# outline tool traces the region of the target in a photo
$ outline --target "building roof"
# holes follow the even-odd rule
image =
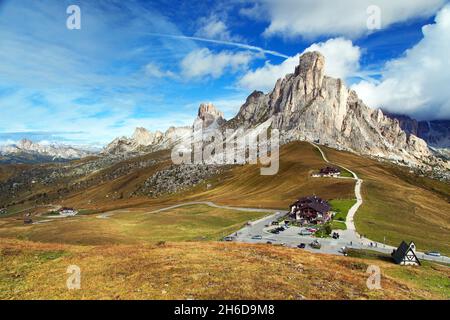
[[[412,242],[411,241],[409,245],[404,241],[402,241],[398,248],[392,253],[392,257],[395,262],[395,263],[400,264],[404,259],[407,253],[411,250],[415,257],[418,263],[420,264],[420,262],[415,253],[414,250],[411,249]]]
[[[339,173],[340,173],[340,169],[335,167],[331,167],[327,166],[327,167],[320,169],[320,173],[322,174]]]
[[[328,202],[314,195],[314,196],[305,197],[301,198],[298,200],[293,204],[290,206],[296,206],[300,209],[310,208],[314,210],[323,214],[329,212],[331,208]]]

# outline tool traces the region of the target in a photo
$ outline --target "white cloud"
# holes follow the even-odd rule
[[[304,50],[304,52],[317,51],[321,52],[324,56],[326,60],[325,67],[325,74],[332,77],[344,79],[348,77],[353,76],[359,71],[359,62],[361,54],[361,49],[357,46],[353,45],[352,41],[341,38],[336,38],[334,39],[330,39],[325,42],[312,44],[311,46]]]
[[[212,15],[207,18],[201,18],[199,21],[200,27],[195,34],[196,37],[202,37],[210,39],[215,39],[225,41],[240,41],[239,37],[232,36],[227,26],[224,21],[220,20],[216,15]]]
[[[258,90],[265,91],[269,90],[274,87],[275,83],[278,79],[283,77],[289,73],[293,73],[296,65],[298,65],[299,55],[296,55],[287,59],[282,63],[278,65],[271,64],[270,61],[266,61],[264,66],[253,71],[247,72],[239,81],[239,85],[245,88],[253,90]]]
[[[161,70],[161,68],[157,65],[151,62],[144,67],[144,71],[147,76],[155,78],[164,78],[168,77],[169,78],[173,78],[176,76],[172,71],[166,70]]]
[[[361,98],[371,107],[381,107],[391,112],[406,114],[422,119],[439,118],[450,118],[450,92],[449,88],[450,78],[450,61],[449,57],[450,47],[450,5],[447,5],[437,14],[435,24],[426,25],[422,29],[424,37],[418,44],[405,52],[404,56],[388,62],[383,72],[381,81],[377,82],[363,81],[353,87]]]
[[[200,78],[209,76],[213,78],[217,78],[224,74],[224,72],[228,70],[232,72],[236,72],[240,69],[246,69],[253,56],[250,52],[238,52],[236,53],[228,51],[222,51],[218,53],[215,53],[206,48],[191,51],[181,62],[182,75],[188,78]]]
[[[381,10],[381,28],[385,28],[397,22],[404,22],[419,17],[431,17],[447,0],[357,0],[343,0],[332,2],[328,0],[256,0],[254,5],[241,10],[241,14],[259,20],[266,20],[270,23],[263,34],[267,36],[279,35],[286,37],[302,36],[308,38],[324,35],[333,36],[343,36],[354,38],[369,33],[367,22],[368,17],[367,8],[372,5],[378,6]]]
[[[335,38],[324,42],[313,44],[303,52],[316,51],[321,52],[325,58],[325,74],[333,77],[345,79],[358,73],[359,67],[359,60],[362,52],[358,46],[354,46],[351,41],[341,38]],[[239,85],[247,89],[267,91],[274,87],[276,81],[289,73],[293,73],[299,61],[300,53],[287,59],[282,63],[278,65],[274,65],[268,62],[261,68],[249,72],[243,76],[239,82]]]

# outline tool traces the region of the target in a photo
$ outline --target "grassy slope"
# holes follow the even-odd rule
[[[330,161],[344,165],[355,171],[364,180],[362,191],[364,202],[355,217],[356,228],[359,232],[376,241],[383,241],[385,236],[387,243],[396,246],[403,240],[409,241],[413,239],[420,250],[439,250],[447,255],[450,255],[450,185],[445,183],[423,177],[417,177],[408,173],[405,169],[348,153],[324,148]]]
[[[96,247],[92,246],[74,246],[8,240],[0,242],[0,299],[220,299],[428,299],[447,299],[449,294],[449,269],[435,264],[432,268],[404,268],[387,262],[313,254],[297,249],[290,249],[267,245],[260,245],[208,242],[167,243],[163,245],[121,245]],[[369,291],[366,286],[367,275],[366,271],[369,264],[378,264],[382,271],[381,290]],[[81,290],[70,290],[66,289],[67,267],[74,264],[81,268]],[[445,290],[434,290],[426,283],[416,280],[428,276],[443,286]]]
[[[288,209],[289,205],[301,196],[315,194],[325,199],[353,198],[354,182],[346,179],[312,178],[311,173],[326,164],[314,147],[307,143],[295,142],[282,147],[280,153],[280,168],[278,174],[271,176],[261,176],[259,167],[255,165],[240,166],[220,177],[220,181],[213,181],[214,188],[210,190],[197,190],[185,195],[185,199],[208,199],[225,205]]]
[[[132,244],[149,242],[172,241],[217,240],[241,228],[247,221],[256,219],[268,214],[263,212],[246,212],[214,208],[203,205],[192,205],[155,213],[150,213],[151,209],[144,211],[142,209],[117,211],[114,215],[106,219],[97,218],[97,215],[81,216],[71,218],[55,219],[51,222],[34,225],[23,225],[22,220],[6,219],[0,220],[0,238],[13,238],[43,242],[64,243],[90,245],[123,244]],[[35,221],[50,219],[47,217],[43,217]]]
[[[353,197],[354,182],[350,180],[322,178],[312,178],[310,173],[326,165],[317,150],[309,144],[296,142],[282,147],[280,154],[280,169],[277,175],[271,176],[261,176],[258,165],[249,165],[234,167],[208,182],[197,186],[189,190],[155,199],[143,197],[127,199],[112,199],[111,195],[123,193],[127,194],[133,191],[155,172],[169,166],[171,161],[165,161],[157,165],[142,169],[112,181],[102,182],[86,190],[74,193],[63,200],[63,204],[80,208],[87,208],[102,211],[139,206],[158,208],[170,204],[198,200],[210,200],[224,205],[285,209],[300,196],[316,194],[326,199],[349,198]],[[206,190],[206,183],[213,185],[211,189]],[[167,156],[162,152],[157,156],[162,157]]]

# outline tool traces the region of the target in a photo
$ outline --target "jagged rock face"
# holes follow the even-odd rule
[[[424,140],[431,146],[440,149],[450,149],[450,120],[418,121],[408,116],[399,114],[386,113],[386,115],[390,117],[399,121],[400,126],[403,130],[420,138]]]
[[[199,108],[198,113],[197,119],[195,119],[194,124],[194,128],[200,125],[204,128],[213,127],[217,128],[224,124],[225,122],[223,113],[219,110],[211,103],[202,103]]]
[[[132,138],[137,145],[147,146],[159,143],[162,139],[163,137],[163,133],[159,131],[154,132],[154,133],[147,130],[147,129],[141,127],[137,127],[139,128],[136,128],[134,133],[132,136]]]
[[[325,58],[318,52],[309,52],[302,55],[294,73],[286,75],[283,79],[278,80],[272,92],[265,94],[256,91],[249,96],[236,117],[229,122],[228,126],[250,128],[271,119],[273,128],[279,129],[283,141],[302,139],[313,141],[318,140],[323,144],[346,149],[360,153],[416,163],[429,160],[431,153],[424,141],[402,130],[398,121],[385,116],[381,110],[371,109],[362,102],[354,91],[347,88],[342,80],[329,77],[324,75]]]
[[[169,148],[177,142],[190,134],[192,131],[192,127],[170,127],[165,133],[159,132],[161,131],[152,132],[144,128],[136,128],[134,133],[131,138],[123,137],[117,138],[107,145],[102,152],[104,154],[118,154],[143,151],[155,151]]]
[[[161,131],[152,132],[144,128],[136,128],[134,133],[131,138],[123,137],[117,138],[105,147],[102,153],[107,154],[117,154],[141,151],[153,151],[172,148],[176,144],[192,135],[194,128],[213,129],[220,128],[226,121],[224,118],[223,113],[212,104],[210,103],[204,103],[199,106],[198,115],[194,122],[193,126],[175,127],[170,127],[165,133],[159,132]]]

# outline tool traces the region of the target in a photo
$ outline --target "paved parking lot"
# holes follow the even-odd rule
[[[367,249],[389,254],[392,252],[393,247],[373,242],[372,246],[368,245],[367,239],[355,239],[352,234],[343,230],[338,231],[341,238],[337,239],[327,238],[322,239],[311,236],[303,236],[299,235],[302,228],[294,226],[292,226],[276,235],[268,231],[277,226],[271,226],[272,221],[277,220],[287,214],[287,212],[279,212],[274,214],[253,222],[232,235],[234,241],[250,243],[260,243],[265,244],[269,241],[273,244],[284,244],[285,246],[297,248],[300,243],[306,243],[305,249],[298,249],[318,253],[343,255],[340,249],[345,246],[357,249]],[[449,257],[433,257],[417,251],[418,258],[421,259],[450,263]],[[321,245],[321,249],[314,249],[309,244],[317,239]],[[252,239],[252,236],[262,235],[262,239]]]

